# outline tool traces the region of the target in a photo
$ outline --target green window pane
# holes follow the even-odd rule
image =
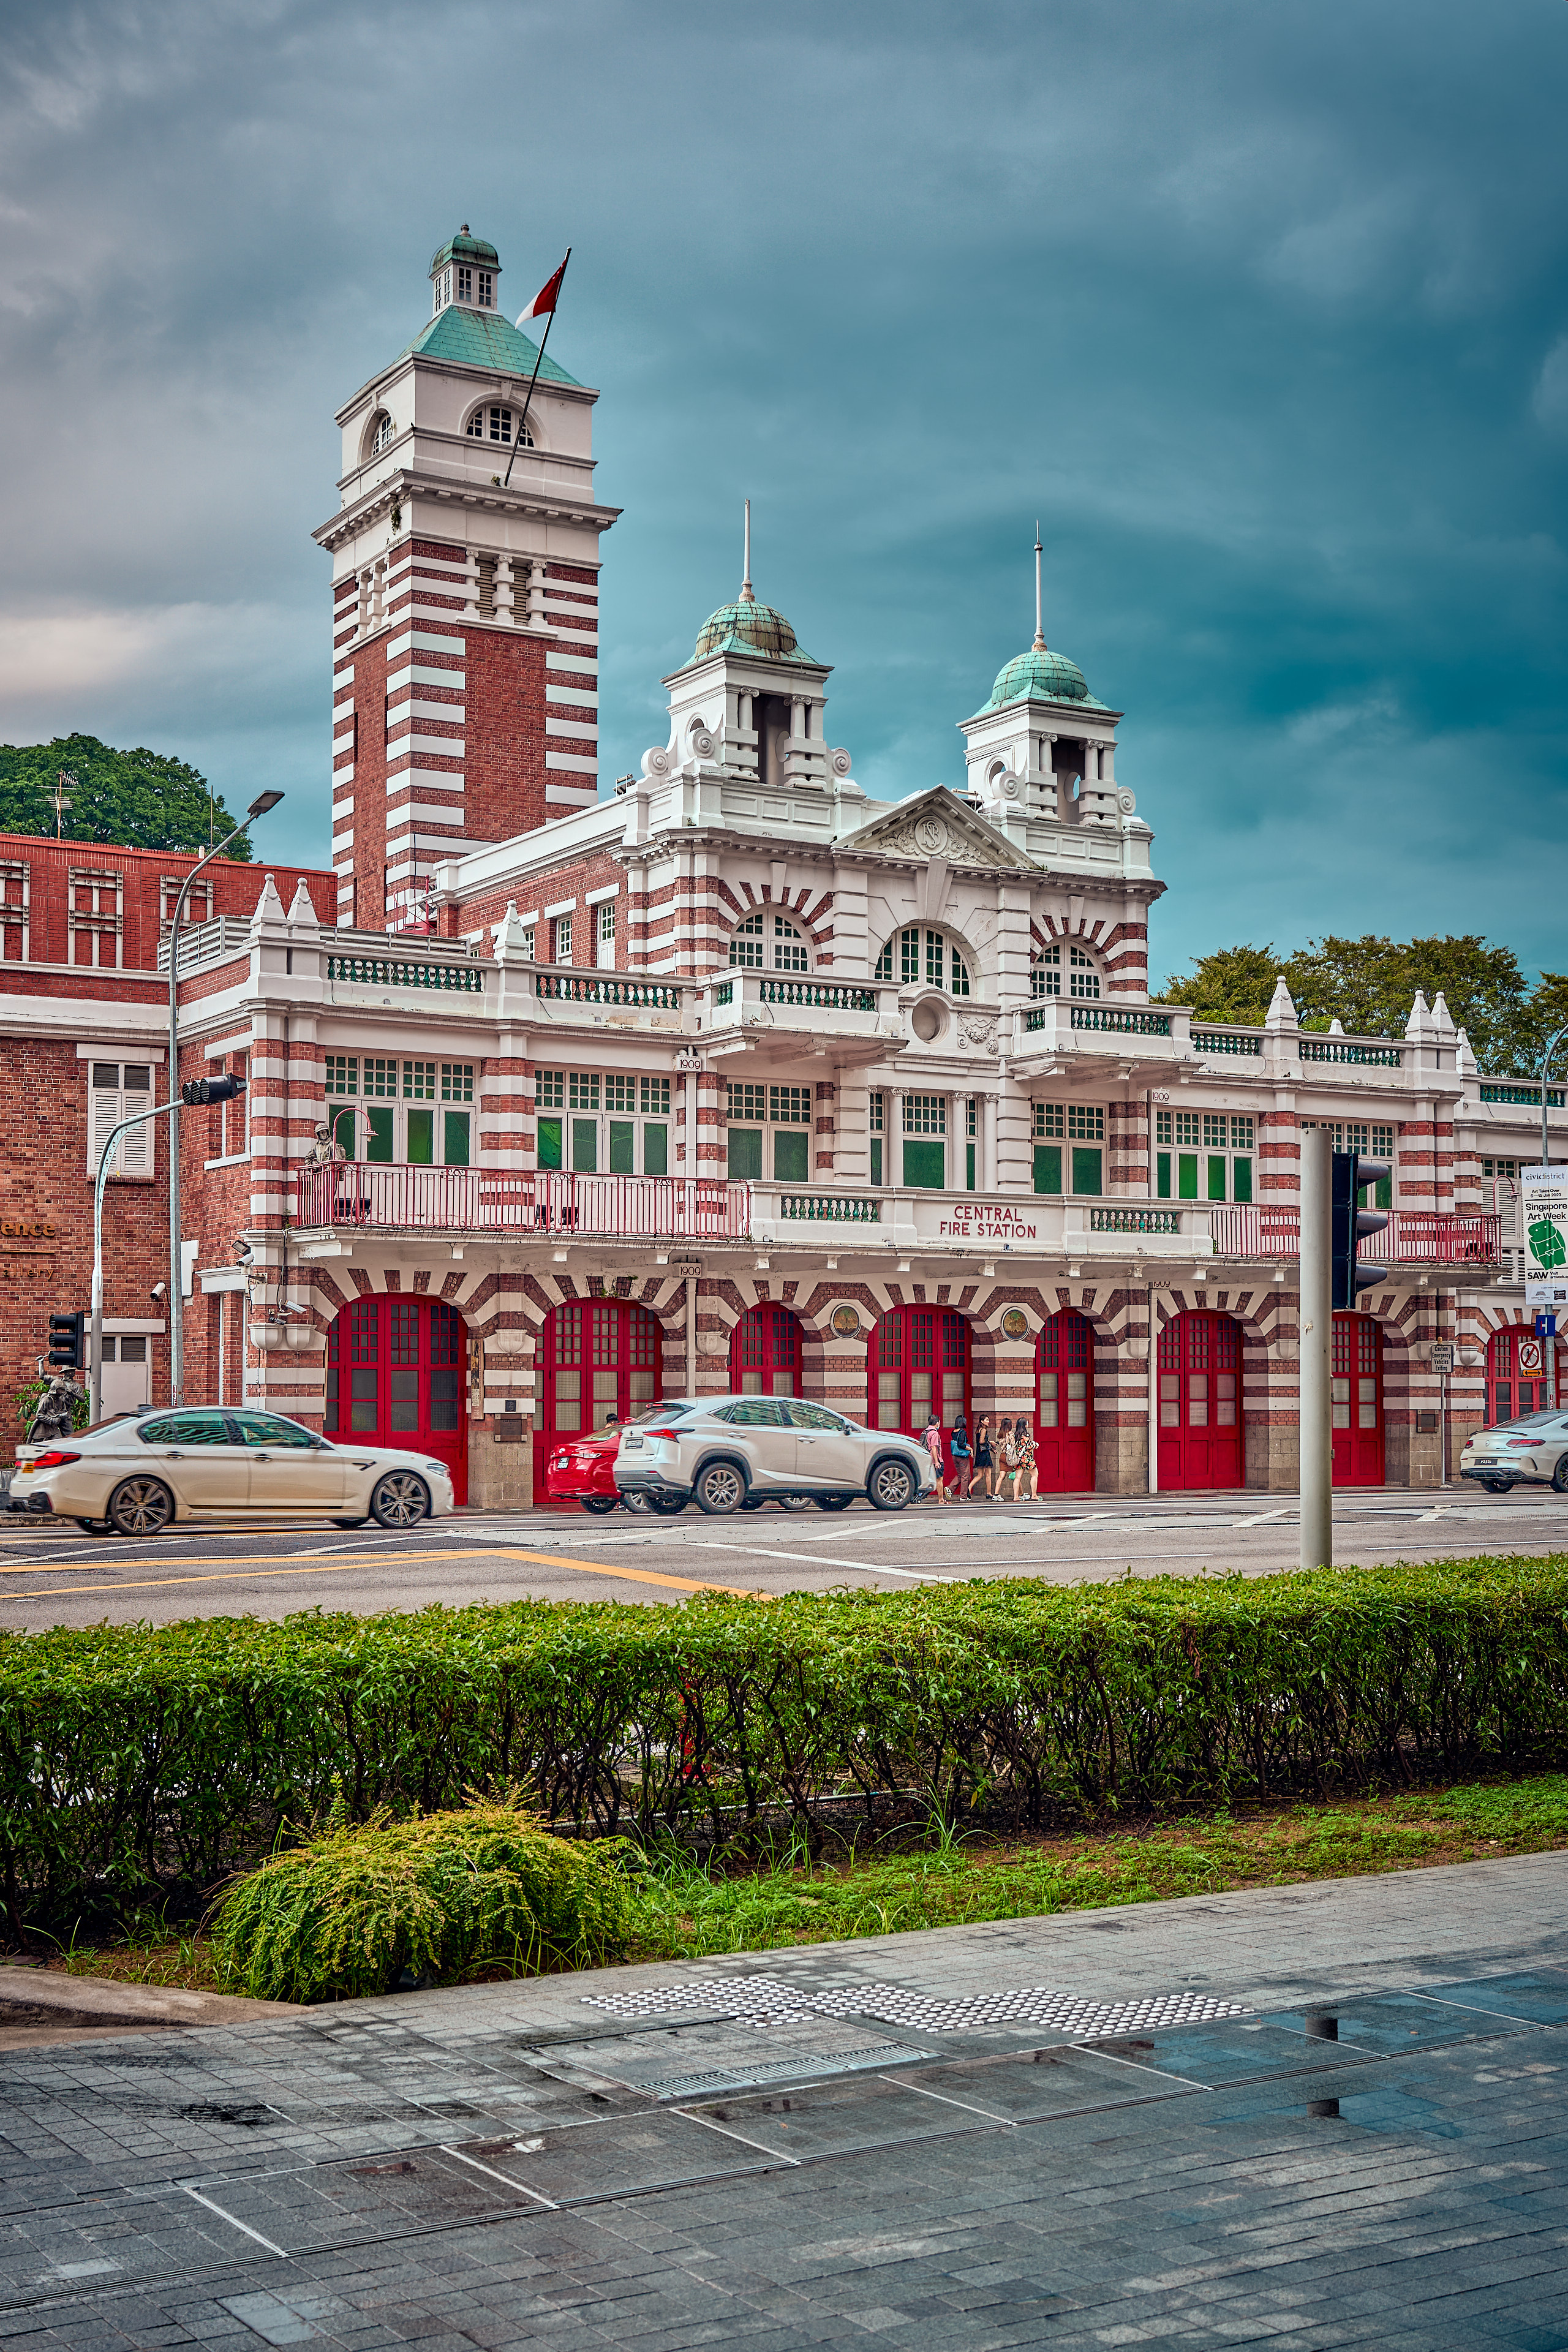
[[[609,1150],[609,1172],[622,1174],[635,1173],[635,1124],[631,1120],[613,1120],[609,1122],[608,1146]]]
[[[1237,1156],[1233,1161],[1233,1199],[1238,1202],[1250,1202],[1253,1199],[1253,1176],[1252,1160],[1249,1156]]]
[[[965,1147],[966,1170],[965,1178],[966,1189],[972,1192],[975,1189],[976,1174],[976,1147],[973,1141],[968,1141]]]
[[[667,1125],[658,1122],[646,1122],[643,1129],[644,1172],[649,1175],[665,1176],[668,1171],[668,1130]]]
[[[409,1163],[415,1165],[431,1165],[434,1159],[434,1115],[430,1109],[411,1108],[406,1111],[406,1157]]]
[[[731,1181],[760,1180],[762,1173],[762,1129],[729,1128],[728,1132],[728,1174]]]
[[[1177,1155],[1178,1199],[1195,1201],[1198,1197],[1198,1162],[1196,1154],[1181,1153]]]
[[[878,1135],[870,1138],[870,1182],[875,1187],[880,1187],[883,1181],[883,1139]]]
[[[1226,1193],[1226,1160],[1223,1154],[1207,1156],[1206,1177],[1207,1187],[1206,1197],[1211,1201],[1224,1201]]]
[[[1036,1145],[1034,1152],[1034,1189],[1037,1193],[1061,1195],[1062,1188],[1062,1152],[1060,1144]]]
[[[334,1112],[332,1116],[332,1139],[347,1159],[352,1160],[357,1157],[356,1141],[356,1112],[351,1108],[344,1108]]]
[[[364,1113],[367,1133],[365,1154],[367,1160],[374,1163],[390,1163],[394,1157],[394,1108],[389,1105],[370,1105]]]
[[[1156,1154],[1156,1197],[1163,1200],[1171,1198],[1171,1155],[1168,1151]]]
[[[778,1182],[803,1183],[807,1181],[809,1137],[805,1131],[779,1129],[774,1132],[774,1178]]]
[[[597,1168],[597,1120],[591,1118],[572,1119],[572,1166],[574,1172],[595,1172]]]
[[[542,1170],[560,1170],[563,1165],[563,1122],[560,1118],[542,1118],[537,1120],[537,1165]]]
[[[1075,1194],[1098,1195],[1102,1192],[1102,1151],[1100,1148],[1073,1146],[1072,1150],[1072,1190]]]
[[[945,1145],[940,1139],[905,1139],[903,1148],[903,1179],[905,1186],[941,1190],[945,1185]]]
[[[467,1167],[469,1163],[469,1113],[447,1111],[444,1113],[444,1158],[446,1165]]]
[[[1391,1211],[1393,1206],[1392,1189],[1392,1178],[1386,1178],[1380,1181],[1371,1189],[1373,1193],[1373,1204],[1375,1208],[1385,1211]]]

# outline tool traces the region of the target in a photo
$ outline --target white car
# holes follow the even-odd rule
[[[293,1420],[262,1412],[202,1406],[123,1415],[45,1444],[19,1446],[9,1494],[10,1511],[68,1517],[94,1534],[157,1535],[176,1521],[233,1516],[321,1515],[341,1527],[361,1527],[367,1517],[396,1531],[452,1512],[456,1503],[447,1465],[417,1453],[327,1441]]]
[[[1555,1410],[1531,1412],[1507,1423],[1476,1431],[1462,1449],[1460,1477],[1478,1482],[1492,1493],[1507,1492],[1514,1483],[1548,1484],[1559,1494],[1568,1493],[1568,1412]]]
[[[733,1394],[710,1400],[670,1400],[647,1409],[623,1431],[614,1466],[615,1486],[623,1496],[644,1495],[656,1508],[678,1507],[691,1498],[708,1515],[754,1509],[772,1498],[791,1507],[810,1501],[825,1510],[843,1509],[863,1495],[878,1510],[899,1511],[935,1488],[932,1458],[922,1445],[901,1433],[869,1430],[833,1410],[800,1398]]]

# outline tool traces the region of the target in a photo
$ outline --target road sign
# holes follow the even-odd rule
[[[1452,1371],[1454,1351],[1452,1343],[1437,1342],[1431,1346],[1429,1359],[1431,1370],[1440,1375],[1450,1375]]]
[[[1568,1281],[1527,1280],[1525,1284],[1525,1305],[1530,1309],[1545,1308],[1568,1311]]]
[[[1535,1314],[1534,1326],[1537,1336],[1543,1339],[1554,1339],[1556,1335],[1556,1316],[1551,1312],[1542,1312]]]
[[[1521,1211],[1527,1247],[1526,1279],[1568,1281],[1568,1167],[1560,1164],[1549,1166],[1521,1166],[1519,1172]]]

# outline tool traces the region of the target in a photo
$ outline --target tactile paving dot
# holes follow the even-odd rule
[[[1023,1987],[989,1994],[944,1999],[887,1984],[846,1984],[813,1991],[765,1975],[727,1977],[583,1997],[585,2004],[627,2018],[646,2019],[700,2009],[761,2030],[817,2018],[863,2017],[929,2033],[960,2032],[988,2025],[1045,2027],[1079,2041],[1253,2015],[1250,2007],[1195,1993],[1173,1993],[1114,2003],[1087,2000],[1049,1987]]]

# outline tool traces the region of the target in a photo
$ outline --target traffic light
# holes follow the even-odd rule
[[[1358,1290],[1384,1282],[1387,1269],[1358,1260],[1358,1248],[1361,1239],[1386,1227],[1387,1213],[1360,1206],[1362,1192],[1390,1178],[1391,1163],[1361,1155],[1337,1151],[1332,1154],[1332,1229],[1331,1233],[1332,1307],[1338,1311],[1355,1307]]]
[[[76,1370],[83,1368],[85,1361],[85,1330],[88,1318],[84,1310],[68,1314],[51,1313],[48,1319],[48,1362],[51,1368]]]
[[[217,1076],[185,1082],[181,1088],[182,1102],[188,1107],[199,1107],[228,1101],[246,1091],[247,1078],[239,1074],[225,1074]]]

